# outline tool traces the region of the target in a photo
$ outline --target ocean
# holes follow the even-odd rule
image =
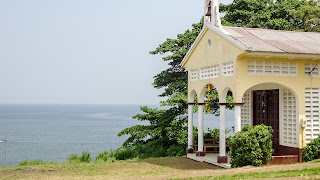
[[[134,115],[141,113],[140,108],[141,105],[62,105],[56,104],[52,105],[36,104],[0,104],[0,140],[7,139],[7,158],[8,166],[13,166],[23,160],[32,160],[39,159],[47,161],[65,162],[67,157],[72,154],[79,154],[83,151],[89,151],[93,157],[94,157],[104,150],[118,149],[127,138],[127,136],[119,137],[116,135],[123,129],[140,124],[146,124],[148,123],[132,119]],[[204,129],[211,128],[219,128],[219,117],[211,115],[204,115]],[[0,167],[5,165],[5,143],[0,143]],[[226,126],[228,128],[234,127],[233,115],[233,111],[227,111]],[[195,112],[194,119],[194,125],[197,126],[197,115]],[[160,106],[154,105],[147,105],[150,107],[155,108]]]

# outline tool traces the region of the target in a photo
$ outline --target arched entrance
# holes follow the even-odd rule
[[[242,127],[244,124],[255,125],[264,124],[272,127],[274,131],[273,136],[273,143],[274,155],[299,155],[299,131],[298,106],[298,98],[295,92],[288,87],[280,84],[272,83],[262,83],[254,86],[248,89],[244,94],[242,99],[244,104],[241,108],[241,121]]]

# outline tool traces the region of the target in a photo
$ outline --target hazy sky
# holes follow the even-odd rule
[[[176,38],[177,33],[183,33],[186,29],[191,28],[191,24],[198,22],[203,14],[203,0],[163,0],[159,1],[149,0],[125,0],[121,1],[117,0],[0,0],[0,103],[44,103],[85,104],[157,104],[160,99],[156,96],[163,91],[154,89],[152,84],[154,75],[167,68],[166,63],[162,61],[160,55],[149,55],[149,51],[153,50],[167,38]],[[219,3],[230,4],[231,0],[220,0]]]

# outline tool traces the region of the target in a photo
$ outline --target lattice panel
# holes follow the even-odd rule
[[[305,89],[305,105],[307,126],[306,129],[306,143],[308,143],[313,139],[318,137],[320,130],[320,121],[319,117],[320,105],[320,99],[319,101],[320,95],[320,89],[314,88],[309,88]]]
[[[255,61],[248,61],[248,74],[251,75],[273,75],[292,76],[297,76],[298,66],[298,64],[296,63],[282,62],[275,62]]]
[[[249,91],[245,91],[247,92],[243,95],[242,100],[243,104],[244,103],[241,107],[241,127],[242,127],[246,124],[250,125],[251,114],[250,101],[250,95]]]
[[[200,73],[200,79],[204,79],[215,78],[219,77],[219,65],[215,65],[210,67],[201,68]]]
[[[223,63],[222,66],[222,76],[229,76],[233,75],[233,62],[229,62],[227,63]]]
[[[193,81],[198,80],[198,71],[196,68],[195,70],[191,70],[190,73],[190,81]]]
[[[305,66],[305,76],[320,77],[320,72],[318,66],[318,64],[312,64],[306,63]]]
[[[297,115],[297,111],[296,100],[294,94],[288,89],[284,89],[282,92],[282,112],[283,110],[282,117],[282,145],[284,145],[293,147],[297,147],[298,143],[298,140],[297,127],[299,123]]]

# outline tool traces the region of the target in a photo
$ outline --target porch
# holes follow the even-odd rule
[[[231,168],[230,159],[228,154],[226,155],[228,158],[228,162],[226,163],[218,163],[217,161],[219,154],[207,153],[206,156],[196,156],[196,154],[194,153],[188,153],[187,156],[188,159],[190,159],[200,162],[204,162],[227,169]]]
[[[300,125],[298,117],[299,105],[298,97],[294,91],[286,86],[275,83],[261,83],[245,89],[245,93],[242,94],[241,100],[235,101],[239,103],[232,103],[234,106],[234,131],[235,133],[240,131],[242,126],[247,124],[251,126],[262,124],[271,126],[274,131],[272,140],[273,144],[275,159],[285,159],[278,162],[286,164],[287,159],[291,159],[290,162],[302,162],[301,149],[299,146],[299,135]],[[220,111],[220,130],[219,143],[213,143],[219,151],[214,153],[219,153],[219,155],[211,155],[207,153],[205,139],[203,136],[203,107],[208,101],[204,96],[207,86],[204,86],[197,103],[191,103],[194,99],[195,91],[191,91],[189,102],[189,114],[188,118],[189,128],[188,146],[187,153],[192,153],[196,151],[196,156],[203,156],[210,155],[209,159],[218,158],[215,160],[210,160],[210,162],[223,163],[230,162],[228,154],[226,150],[228,146],[226,142],[226,107],[227,103],[218,103]],[[193,133],[192,129],[193,125],[193,105],[198,105],[198,137],[197,146],[193,140]],[[225,101],[228,88],[220,94],[222,95],[221,101]],[[240,99],[239,97],[235,97],[235,99]],[[205,103],[198,101],[200,100],[204,101]]]
[[[207,153],[206,156],[196,156],[196,154],[194,153],[188,153],[187,156],[188,159],[191,159],[199,162],[203,162],[211,164],[222,168],[229,169],[231,168],[231,159],[227,153],[226,155],[228,158],[228,162],[226,163],[218,163],[217,161],[219,154],[211,153]],[[287,164],[294,164],[298,163],[298,155],[284,155],[280,156],[273,156],[273,160],[271,160],[268,164],[268,165]]]

